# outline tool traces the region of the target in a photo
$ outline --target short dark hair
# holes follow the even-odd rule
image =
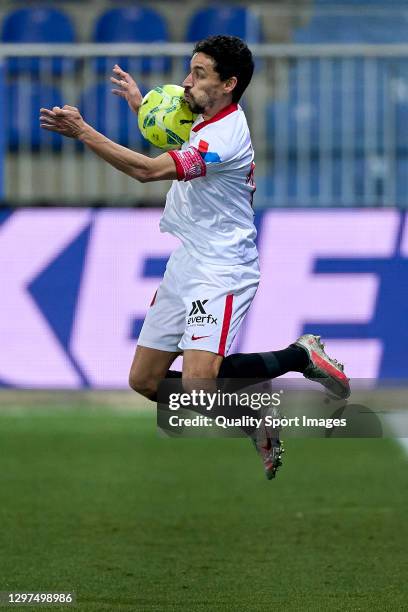
[[[198,42],[194,47],[193,54],[201,52],[211,57],[214,61],[214,68],[220,77],[221,81],[225,81],[234,75],[237,79],[237,83],[232,92],[232,102],[238,102],[251,80],[254,69],[254,64],[252,54],[250,50],[244,41],[238,37],[222,35],[211,36]]]

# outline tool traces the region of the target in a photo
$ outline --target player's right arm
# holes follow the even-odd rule
[[[79,138],[85,145],[100,157],[117,169],[140,182],[148,182],[164,180],[173,180],[177,178],[176,164],[169,154],[165,153],[155,158],[151,158],[122,146],[112,141],[87,124],[85,126]]]
[[[140,182],[147,182],[163,180],[172,180],[177,178],[176,164],[170,155],[165,153],[155,158],[149,157],[126,148],[112,141],[86,123],[77,108],[66,105],[62,108],[56,106],[52,110],[43,108],[40,111],[40,124],[42,128],[69,137],[79,140],[100,157],[117,169]]]

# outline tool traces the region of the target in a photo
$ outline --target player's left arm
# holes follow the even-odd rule
[[[132,112],[133,112],[137,115],[143,100],[142,94],[135,80],[128,73],[121,69],[119,65],[116,63],[113,69],[114,76],[110,78],[111,82],[115,85],[115,89],[111,89],[113,94],[126,100]]]
[[[43,129],[56,132],[67,137],[74,138],[82,142],[95,153],[114,167],[140,182],[146,182],[177,179],[176,165],[171,156],[166,153],[154,158],[149,157],[126,148],[112,141],[86,123],[77,108],[66,105],[62,108],[55,106],[52,110],[43,108],[40,109],[40,124]]]

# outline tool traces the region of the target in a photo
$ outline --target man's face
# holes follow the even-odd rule
[[[210,111],[213,106],[225,95],[225,84],[220,79],[219,75],[214,69],[214,59],[200,52],[194,55],[191,61],[191,72],[186,78],[183,83],[185,100],[193,113],[201,113]]]

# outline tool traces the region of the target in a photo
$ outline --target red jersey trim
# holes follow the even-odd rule
[[[197,132],[206,126],[217,121],[234,112],[238,109],[238,104],[232,103],[224,108],[211,118],[200,123],[192,128],[192,132]]]
[[[218,350],[218,355],[225,356],[226,343],[230,327],[232,312],[233,300],[233,296],[234,295],[230,294],[226,296],[224,312],[222,328],[220,340]]]

